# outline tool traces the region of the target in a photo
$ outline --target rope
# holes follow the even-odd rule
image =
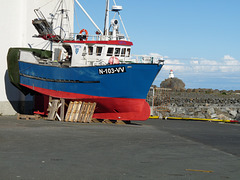
[[[75,18],[79,29],[80,31],[80,26],[77,14],[78,13],[74,13]],[[76,12],[76,7],[74,5],[74,11]]]
[[[52,2],[54,0],[50,0],[50,1],[43,5],[38,8],[39,9],[40,9],[45,6]]]

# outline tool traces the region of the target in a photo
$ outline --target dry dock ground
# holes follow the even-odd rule
[[[145,122],[137,122],[137,124],[129,125],[92,124],[69,123],[41,120],[17,120],[16,116],[0,116],[0,180],[61,180],[114,180],[141,179],[154,180],[158,179],[163,180],[175,180],[188,179],[197,180],[208,179],[212,180],[231,179],[238,180],[240,176],[240,125],[236,124],[224,124],[205,122],[199,122],[164,120],[152,119]]]

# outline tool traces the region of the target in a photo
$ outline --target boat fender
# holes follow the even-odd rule
[[[108,63],[112,65],[113,64],[119,64],[119,59],[116,57],[112,56],[112,58],[111,56],[108,62]]]
[[[79,33],[81,36],[84,31],[85,33],[85,37],[86,35],[85,39],[88,40],[88,31],[86,29],[82,29]]]

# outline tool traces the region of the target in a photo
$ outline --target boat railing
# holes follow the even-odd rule
[[[156,56],[140,55],[132,55],[131,57],[131,61],[135,63],[139,63],[154,64],[163,64],[164,62],[163,58],[160,56]]]
[[[102,61],[106,62],[113,57],[118,59],[120,63],[136,63],[153,64],[163,64],[164,62],[163,58],[161,57],[156,56],[138,55],[133,55],[131,56],[126,54],[124,55],[119,54],[119,55],[108,56],[108,54],[103,52],[101,53],[91,52],[91,54],[85,54],[88,55],[87,61],[88,59],[89,63],[91,61],[96,61],[97,58],[97,61]]]
[[[100,41],[115,40],[125,40],[130,41],[130,38],[128,37],[123,36],[125,35],[120,35],[114,36],[110,35],[106,36],[108,35],[91,35],[83,34],[75,33],[71,33],[69,39],[72,40],[85,40],[87,39],[89,41]]]

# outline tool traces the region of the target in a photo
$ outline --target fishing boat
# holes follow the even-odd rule
[[[32,22],[38,33],[39,34],[34,36],[50,42],[51,46],[49,50],[44,49],[26,48],[10,48],[8,54],[7,60],[8,64],[8,72],[10,80],[15,86],[25,94],[40,94],[46,96],[71,100],[77,100],[87,102],[96,102],[97,104],[93,118],[101,119],[122,120],[132,121],[135,120],[147,120],[150,114],[150,107],[146,101],[146,97],[150,87],[164,64],[162,60],[151,57],[131,58],[131,48],[133,44],[130,40],[127,33],[120,14],[123,6],[117,6],[115,0],[113,0],[113,5],[111,9],[109,0],[106,0],[106,6],[104,26],[104,32],[99,28],[79,2],[75,0],[75,4],[79,6],[97,29],[96,34],[90,36],[86,29],[82,29],[79,33],[66,33],[63,27],[59,27],[59,33],[57,33],[53,26],[55,17],[53,14],[50,23],[45,17],[40,9],[35,9],[36,17]],[[62,17],[66,19],[68,11],[59,4],[57,12],[60,12]],[[120,34],[120,24],[122,24],[125,34]],[[114,14],[114,18],[110,21],[110,12]],[[58,1],[63,4],[63,0]]]

